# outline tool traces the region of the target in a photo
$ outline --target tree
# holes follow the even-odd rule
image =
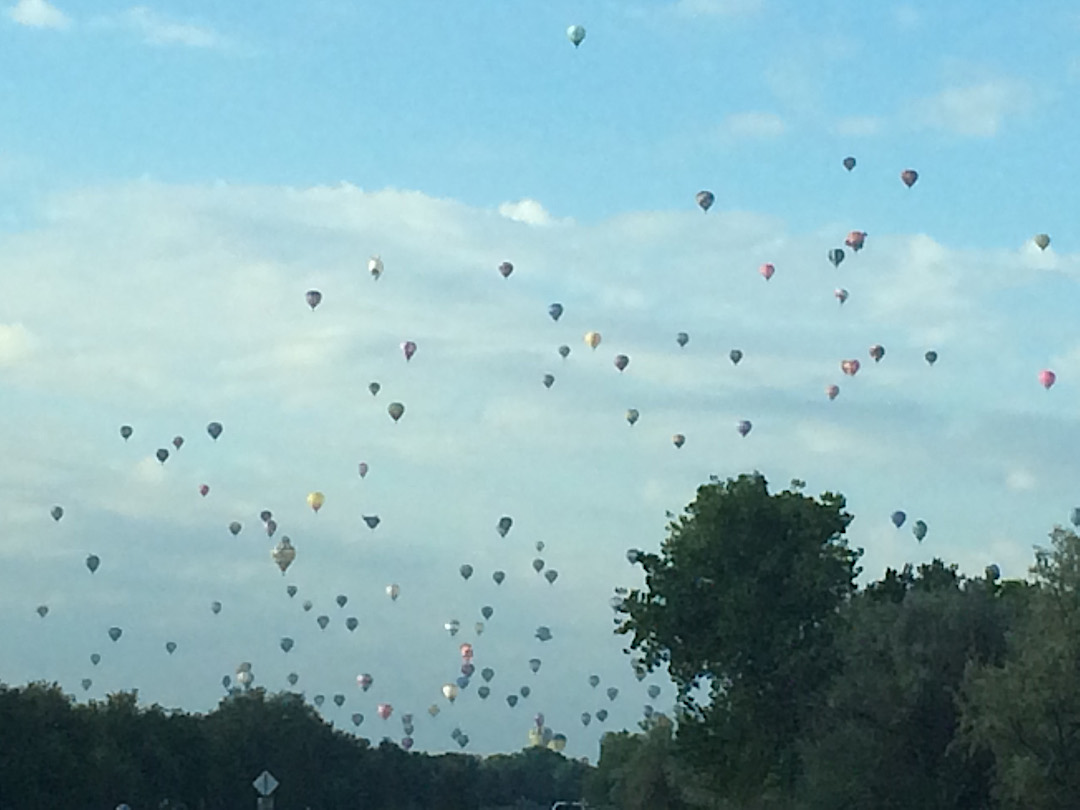
[[[964,741],[971,750],[989,750],[996,760],[996,795],[1002,807],[1029,810],[1052,810],[1075,807],[1080,790],[1080,539],[1074,532],[1058,528],[1051,534],[1052,549],[1038,549],[1032,571],[1036,584],[1023,590],[1016,601],[1020,614],[1014,631],[1009,634],[1005,661],[970,666],[964,681],[962,723]]]
[[[815,697],[828,683],[840,664],[834,642],[840,609],[853,595],[861,551],[850,550],[843,535],[851,519],[842,496],[826,492],[817,500],[798,493],[799,481],[790,489],[770,496],[765,478],[757,473],[722,482],[715,478],[698,489],[696,498],[672,524],[659,554],[640,554],[638,560],[646,571],[646,587],[632,591],[620,610],[627,616],[616,632],[634,635],[629,648],[640,651],[643,666],[650,670],[665,663],[678,688],[681,711],[678,739],[683,749],[712,771],[727,795],[735,801],[759,796],[767,789],[786,791],[794,785],[799,770],[796,743]],[[709,701],[697,702],[691,691],[707,678]]]

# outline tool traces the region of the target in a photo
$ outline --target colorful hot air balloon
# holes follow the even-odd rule
[[[377,713],[379,717],[385,720],[391,716],[393,709],[391,705],[387,703],[379,703],[377,706]]]
[[[841,368],[844,374],[850,376],[854,376],[859,370],[861,366],[860,362],[856,359],[848,359],[841,362]]]
[[[846,170],[851,171],[855,168],[856,164],[856,159],[851,156],[847,156],[843,161],[843,165]]]
[[[830,385],[825,388],[827,396],[830,400],[834,400],[838,395],[840,390],[838,386],[834,385]]]
[[[685,436],[682,434],[675,434],[672,438],[673,445],[677,448],[681,448],[685,442]]]
[[[848,290],[842,288],[838,288],[834,291],[834,295],[842,306],[845,303],[849,296]]]
[[[1056,382],[1056,374],[1052,371],[1048,369],[1045,369],[1039,372],[1039,380],[1045,389],[1049,390]]]
[[[764,263],[759,268],[759,272],[765,279],[767,281],[771,279],[775,272],[775,266],[770,263]]]
[[[305,296],[307,302],[312,311],[319,305],[322,299],[322,294],[317,290],[308,290]]]
[[[321,509],[325,501],[325,495],[321,492],[316,491],[309,493],[306,500],[309,507],[316,513]]]
[[[366,692],[370,688],[373,683],[373,678],[371,674],[367,673],[362,673],[357,678],[357,682],[361,689]]]
[[[919,176],[917,171],[910,169],[902,171],[900,176],[903,183],[909,188],[913,187]]]
[[[590,331],[585,333],[584,338],[584,343],[594,350],[601,344],[602,339],[600,332]]]
[[[570,26],[567,30],[567,37],[573,44],[577,48],[585,38],[586,34],[585,28],[583,26],[575,24]]]
[[[870,357],[876,362],[879,362],[884,357],[885,353],[884,347],[878,344],[875,344],[870,347],[869,352]]]
[[[864,232],[856,230],[849,233],[845,241],[845,245],[849,247],[854,251],[857,252],[863,248],[867,234]]]
[[[705,212],[707,212],[713,204],[715,200],[715,196],[711,191],[703,190],[696,193],[696,201],[700,208]]]

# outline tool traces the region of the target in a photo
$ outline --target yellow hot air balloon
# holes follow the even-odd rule
[[[317,513],[324,503],[325,501],[325,497],[323,493],[319,492],[311,492],[307,497],[307,504]]]
[[[594,350],[600,345],[602,338],[599,332],[591,331],[584,334],[584,342]]]

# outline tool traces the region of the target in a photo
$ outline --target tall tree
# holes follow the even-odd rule
[[[646,572],[645,588],[632,591],[620,610],[626,615],[617,632],[634,635],[630,647],[638,651],[647,670],[666,663],[679,691],[681,709],[679,740],[682,748],[711,770],[724,792],[735,801],[760,796],[763,791],[788,791],[798,776],[797,740],[812,704],[839,666],[834,641],[840,609],[854,592],[860,552],[849,549],[843,534],[851,520],[842,495],[826,493],[816,499],[800,494],[801,482],[794,482],[790,489],[770,495],[765,477],[757,473],[701,486],[682,516],[672,522],[659,554],[640,554],[638,560]],[[698,701],[691,691],[708,679],[708,701]]]

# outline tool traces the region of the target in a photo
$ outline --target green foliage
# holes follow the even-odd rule
[[[579,799],[589,766],[547,749],[530,749],[514,755],[486,758],[463,754],[432,756],[408,752],[386,739],[378,746],[327,726],[298,694],[267,695],[257,688],[225,698],[215,711],[205,716],[138,707],[136,693],[113,694],[105,701],[78,706],[55,685],[35,684],[19,689],[0,686],[0,808],[26,810],[89,810],[125,802],[134,807],[162,807],[215,810],[254,806],[255,793],[250,782],[266,767],[281,781],[275,796],[277,806],[326,810],[347,807],[403,809],[438,807],[442,810],[494,810],[512,807],[549,807],[557,799]]]
[[[632,649],[639,650],[648,669],[665,662],[680,691],[680,740],[702,763],[710,763],[717,780],[734,799],[758,794],[766,784],[791,787],[797,774],[796,740],[815,695],[827,684],[839,666],[834,643],[838,612],[854,592],[859,552],[848,549],[843,534],[850,521],[843,496],[826,493],[816,500],[791,489],[770,496],[764,477],[756,474],[702,486],[682,517],[672,523],[660,554],[641,555],[647,585],[631,593],[622,608],[628,615],[618,632],[633,633]],[[700,706],[690,692],[706,677],[710,678],[709,703]]]

